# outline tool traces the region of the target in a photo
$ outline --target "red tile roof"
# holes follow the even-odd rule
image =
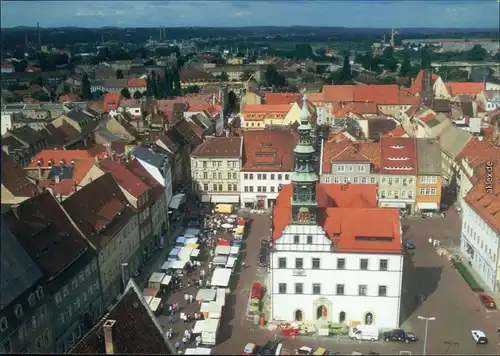
[[[99,162],[98,165],[103,171],[111,173],[113,177],[120,186],[123,189],[133,196],[134,198],[139,199],[149,188],[147,184],[145,183],[122,164],[120,162],[114,161],[110,159],[106,159]]]
[[[290,102],[286,104],[249,104],[245,105],[244,110],[245,113],[288,113],[290,110],[291,106]]]
[[[222,107],[219,105],[215,105],[207,104],[205,105],[189,105],[187,109],[188,112],[206,112],[210,115],[209,116],[213,117],[221,113]]]
[[[456,157],[456,162],[461,165],[462,159],[466,159],[468,164],[473,170],[478,167],[484,164],[488,161],[495,161],[500,160],[500,148],[494,145],[491,141],[491,133],[486,133],[482,140],[475,137],[469,140]],[[477,178],[477,176],[473,175],[472,179],[473,178]]]
[[[242,158],[242,137],[211,137],[202,143],[192,152],[192,156],[199,157],[209,157],[232,158]]]
[[[386,136],[391,137],[408,137],[408,135],[406,131],[401,127],[397,127],[397,128],[387,134],[386,135]]]
[[[474,173],[480,177],[475,185],[469,192],[464,199],[472,208],[497,234],[500,233],[500,160],[498,160],[491,165],[483,165],[482,169]],[[490,174],[491,172],[492,179],[487,178],[487,170],[491,169]]]
[[[381,137],[381,174],[413,175],[416,174],[417,163],[416,150],[416,143],[414,138],[392,137]]]
[[[459,95],[467,94],[473,96],[475,96],[484,90],[484,83],[480,82],[446,82],[445,86],[449,94],[453,97]]]
[[[401,253],[401,240],[399,211],[395,209],[385,209],[377,208],[376,185],[351,185],[329,184],[317,184],[316,193],[319,210],[319,222],[326,234],[339,252],[376,253]],[[277,204],[273,212],[273,229],[272,236],[273,240],[278,240],[286,226],[290,224],[291,218],[291,207],[292,185],[284,185],[277,199]],[[367,222],[360,225],[360,221]]]
[[[420,120],[426,123],[431,120],[436,118],[437,115],[434,113],[430,113],[420,118]]]
[[[127,83],[127,86],[130,88],[138,88],[136,87],[142,88],[146,88],[147,86],[146,80],[141,78],[130,78]]]
[[[33,196],[37,192],[37,188],[35,184],[30,180],[29,180],[27,175],[23,168],[4,151],[2,149],[2,165],[1,174],[2,184],[13,196],[18,197],[29,197]]]
[[[323,85],[323,93],[325,101],[340,102],[349,102],[354,101],[354,91],[355,85]]]
[[[267,105],[271,105],[290,104],[296,102],[299,98],[300,100],[300,94],[296,93],[265,93],[265,102]]]
[[[46,278],[52,277],[70,265],[90,248],[85,239],[72,224],[59,204],[51,194],[46,191],[23,202],[3,215],[6,223],[28,254],[45,274]]]
[[[116,233],[126,225],[135,214],[122,191],[110,173],[107,173],[83,187],[63,201],[62,205],[74,222],[95,248],[99,249],[104,247],[112,240]]]
[[[414,79],[410,88],[410,92],[414,95],[421,95],[422,90],[423,88],[424,70],[421,70]],[[432,76],[432,85],[439,77],[439,75],[433,73]]]
[[[92,157],[105,158],[109,155],[111,150],[106,146],[102,144],[95,144],[95,145],[91,147],[87,150],[90,156]]]
[[[189,122],[189,125],[192,131],[197,135],[199,139],[203,139],[204,135],[204,131],[203,128],[202,128],[195,123],[193,122]]]
[[[63,103],[64,102],[77,102],[81,100],[81,98],[77,95],[72,93],[68,93],[68,94],[63,95],[59,97],[59,102]]]
[[[354,92],[354,97],[355,101],[372,101],[379,105],[399,105],[399,87],[396,85],[361,85],[355,87]]]
[[[293,131],[281,130],[263,130],[261,131],[247,131],[243,132],[243,151],[244,159],[242,171],[272,171],[291,172],[294,166],[293,151],[294,147],[298,140],[297,136]]]
[[[343,160],[348,161],[370,161],[373,171],[376,172],[380,169],[381,151],[381,147],[380,143],[358,142],[352,142],[348,140],[343,140],[339,142],[332,140],[324,143],[322,165],[322,173],[331,173],[331,166],[333,161],[339,161]]]
[[[60,165],[61,161],[65,161],[65,165],[70,165],[72,160],[79,158],[91,158],[91,156],[87,150],[42,150],[37,156],[33,157],[28,167],[31,168],[38,168],[38,163],[40,160],[40,167],[45,168],[49,166],[49,162],[51,161],[53,165]]]
[[[148,185],[148,187],[152,189],[149,197],[151,203],[155,203],[160,195],[163,194],[164,190],[163,186],[152,176],[150,174],[142,165],[138,160],[134,158],[126,164],[126,168],[130,171],[136,176],[143,182]]]
[[[376,103],[372,102],[351,102],[346,105],[336,112],[334,114],[335,117],[343,117],[350,112],[361,115],[368,114],[378,114],[378,108]]]
[[[106,93],[104,99],[103,108],[104,112],[107,112],[111,110],[115,110],[119,107],[120,103],[120,93]]]

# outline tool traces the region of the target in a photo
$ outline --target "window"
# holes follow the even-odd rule
[[[55,301],[56,305],[60,304],[62,300],[61,293],[59,292],[58,291],[55,295]]]
[[[203,172],[203,179],[206,179],[204,180],[208,179],[208,172]]]
[[[361,296],[366,296],[367,292],[367,285],[359,285],[358,288],[358,295]]]
[[[382,271],[387,271],[388,267],[388,260],[386,259],[381,259],[379,265],[379,270]]]
[[[267,191],[267,187],[266,186],[262,186],[262,192],[266,192]]]
[[[345,172],[345,166],[341,165],[338,165],[337,167],[337,171],[340,172]]]
[[[253,192],[255,190],[253,188],[255,187],[251,186],[249,188],[250,192]]]
[[[314,295],[318,295],[321,294],[321,284],[317,283],[313,283],[313,288],[312,286],[313,293]]]
[[[32,317],[32,328],[35,329],[37,328],[38,323],[36,315],[35,315],[33,316]]]
[[[204,191],[208,191],[209,189],[209,185],[207,184],[203,184],[203,189]]]
[[[395,178],[395,184],[399,184],[400,183],[400,179],[399,178]]]
[[[342,270],[346,269],[345,268],[345,259],[343,258],[338,258],[337,261],[337,269]]]
[[[59,314],[57,319],[60,324],[63,325],[65,321],[64,313],[62,312]]]
[[[27,337],[27,333],[26,324],[24,324],[20,326],[18,330],[18,337],[20,342],[22,343]]]
[[[76,277],[72,280],[71,284],[72,286],[72,290],[74,290],[78,288],[78,281]]]
[[[6,354],[11,353],[12,351],[11,346],[10,339],[8,339],[2,343],[1,353]]]
[[[251,180],[255,177],[254,176],[251,172],[249,175],[249,179]]]
[[[222,172],[218,172],[218,179],[221,180],[222,178]]]
[[[320,269],[320,258],[312,258],[312,269]]]
[[[261,192],[262,190],[261,186],[258,186],[257,188],[257,192]]]
[[[237,173],[232,173],[232,177],[234,181],[235,180],[237,179]]]
[[[359,178],[358,177],[354,177],[354,182],[353,180],[354,184],[358,184],[359,182]]]
[[[85,269],[85,273],[86,277],[89,277],[91,273],[90,267],[88,264]]]
[[[83,295],[82,299],[83,297],[83,301],[85,304],[88,300],[88,296],[87,291],[85,291],[84,290]]]
[[[33,293],[31,293],[28,298],[29,305],[30,307],[34,305],[36,301],[35,296]]]
[[[249,191],[249,187],[248,186],[244,186],[244,192],[248,192]]]
[[[267,179],[267,174],[262,174],[262,179],[265,180]]]
[[[295,261],[295,268],[298,269],[302,269],[303,267],[303,258],[296,258]]]
[[[203,163],[202,161],[203,168],[206,169],[207,167],[207,163],[205,160]]]
[[[300,236],[298,235],[294,235],[294,244],[299,244],[300,242]]]
[[[217,184],[213,184],[213,191],[217,191]]]
[[[278,287],[279,293],[280,294],[286,294],[287,292],[287,284],[285,283],[279,283]]]
[[[22,317],[23,313],[23,310],[21,305],[19,304],[18,303],[15,307],[14,312],[15,312],[15,316],[18,318]]]
[[[69,289],[67,285],[63,287],[63,298],[65,298],[69,296]]]
[[[376,182],[376,178],[375,177],[371,177],[370,180],[371,184],[375,184]]]
[[[40,300],[42,297],[43,299],[43,288],[40,286],[38,286],[35,293],[36,293],[37,298]]]
[[[231,191],[232,189],[232,185],[230,184],[228,184],[228,191]]]
[[[223,185],[221,184],[218,185],[219,191],[223,191]]]
[[[361,179],[362,184],[367,184],[367,177],[362,177],[362,181]]]
[[[80,307],[81,303],[80,301],[80,297],[78,296],[77,296],[74,302],[74,308],[76,312]]]
[[[8,328],[8,323],[6,317],[2,317],[0,320],[0,331],[3,332]]]
[[[303,294],[303,284],[301,283],[295,283],[295,294]]]
[[[287,268],[286,258],[282,257],[281,256],[278,260],[278,268],[282,269]]]
[[[382,296],[383,297],[387,296],[387,286],[379,286],[378,289],[378,296]]]
[[[340,177],[336,176],[334,178],[334,183],[338,183],[336,184],[340,183]]]
[[[94,259],[94,261],[92,261],[91,267],[93,272],[95,272],[97,269],[97,263]]]
[[[290,176],[289,174],[285,174],[285,180],[289,180],[290,179],[289,175]]]
[[[212,173],[212,178],[215,179],[217,178],[217,173],[215,172]]]
[[[275,174],[270,174],[270,179],[273,180],[275,179]]]
[[[313,237],[312,235],[308,235],[307,238],[307,244],[312,244],[313,242]]]
[[[273,193],[275,192],[275,187],[273,186],[270,187],[270,192]]]
[[[36,348],[36,351],[39,351],[43,347],[42,343],[42,339],[43,338],[40,337],[36,338],[35,344]]]
[[[360,262],[360,269],[363,270],[368,270],[368,259],[361,259]]]
[[[45,329],[42,336],[43,340],[43,342],[44,346],[48,346],[50,340],[50,336],[49,331],[48,329]]]
[[[244,179],[247,180],[248,178],[248,174],[245,173],[244,175]]]
[[[257,179],[260,180],[262,179],[262,174],[257,174]]]
[[[353,172],[354,170],[354,166],[352,165],[348,165],[348,170],[349,172]]]
[[[344,285],[342,284],[337,284],[336,287],[336,295],[344,295]]]

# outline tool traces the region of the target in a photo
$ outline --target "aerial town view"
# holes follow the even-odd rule
[[[500,1],[255,1],[1,1],[1,96],[2,174],[0,354],[333,355],[500,355]]]

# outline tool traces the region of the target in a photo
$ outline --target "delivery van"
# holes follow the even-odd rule
[[[217,213],[232,214],[233,210],[233,206],[230,204],[217,204],[215,207],[215,212]]]
[[[378,327],[374,325],[359,325],[355,327],[351,327],[349,330],[349,337],[356,340],[365,340],[374,341],[379,340],[380,336]]]

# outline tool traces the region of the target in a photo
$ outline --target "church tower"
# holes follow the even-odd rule
[[[307,95],[304,93],[302,108],[300,118],[300,125],[298,128],[300,139],[294,150],[295,169],[291,176],[293,195],[291,204],[292,224],[302,224],[317,225],[317,214],[316,185],[319,179],[314,167],[315,150],[312,143],[312,128],[310,122],[311,118],[311,114],[308,107]]]

